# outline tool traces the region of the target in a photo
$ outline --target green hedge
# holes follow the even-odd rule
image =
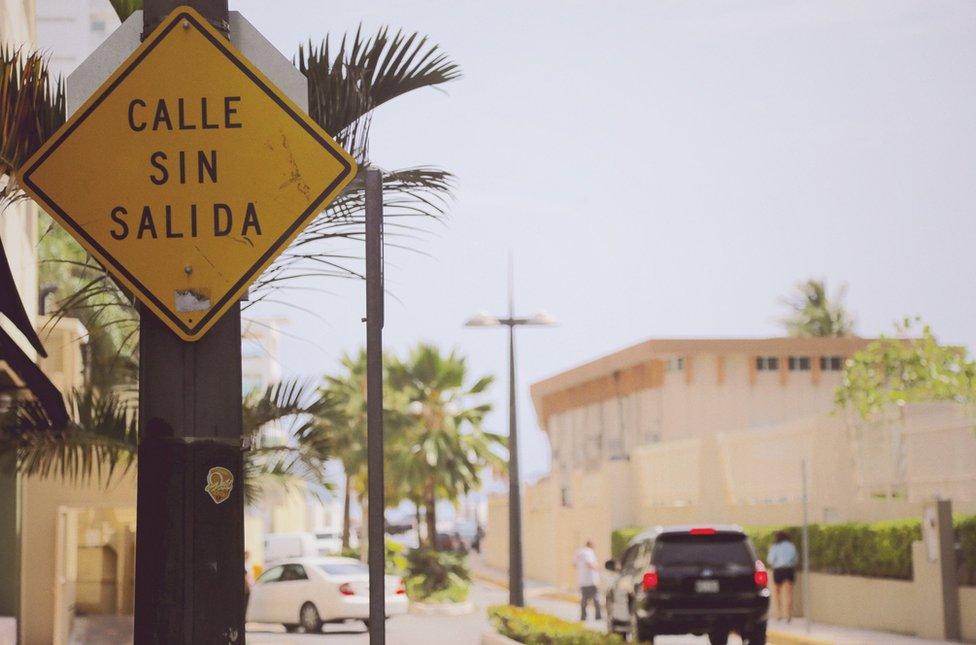
[[[493,627],[501,634],[518,642],[530,645],[615,645],[624,643],[620,637],[608,635],[588,629],[578,623],[566,621],[550,615],[544,614],[530,608],[519,608],[511,606],[493,606],[488,608],[488,616]]]
[[[873,523],[811,524],[809,530],[810,567],[812,571],[835,574],[898,579],[912,579],[911,544],[921,538],[921,520],[911,519]],[[799,549],[801,544],[801,527],[751,528],[747,530],[760,557],[765,559],[777,530],[785,530]]]
[[[810,567],[812,571],[837,574],[899,579],[912,579],[911,545],[913,541],[921,540],[921,523],[919,518],[871,523],[811,524],[809,528]],[[976,584],[976,516],[954,517],[957,540],[961,545],[960,584]],[[801,528],[797,526],[753,527],[746,529],[760,557],[764,560],[777,530],[785,530],[799,549],[801,544]],[[611,537],[613,557],[618,557],[626,545],[641,529],[627,528],[614,531]]]

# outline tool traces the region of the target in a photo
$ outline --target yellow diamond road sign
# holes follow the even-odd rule
[[[352,179],[357,171],[352,158],[205,20],[198,12],[183,6],[172,13],[43,147],[20,170],[20,186],[180,337],[190,341],[199,339],[304,228]]]

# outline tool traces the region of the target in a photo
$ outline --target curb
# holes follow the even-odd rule
[[[771,629],[767,629],[767,639],[771,644],[780,645],[835,645],[834,641],[814,637],[802,634]]]
[[[472,602],[468,601],[457,603],[439,603],[411,602],[409,608],[409,612],[418,615],[445,616],[457,616],[469,614],[474,611],[474,606]]]
[[[481,645],[522,645],[515,641],[494,631],[487,631],[482,634],[480,642]]]
[[[501,588],[508,589],[508,584],[507,580],[502,578],[493,576],[477,570],[473,570],[472,572],[475,578]]]

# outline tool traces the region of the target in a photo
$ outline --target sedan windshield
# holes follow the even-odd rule
[[[327,563],[318,565],[320,569],[329,575],[351,575],[368,574],[368,567],[361,563]]]

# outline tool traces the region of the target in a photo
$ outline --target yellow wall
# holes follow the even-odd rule
[[[67,484],[55,479],[25,478],[23,486],[22,563],[21,605],[23,609],[21,618],[22,642],[26,645],[49,645],[54,641],[55,601],[52,591],[58,583],[55,573],[56,567],[58,511],[60,507],[106,509],[126,506],[134,511],[136,500],[136,475],[134,467],[127,475],[106,488],[96,485]],[[121,595],[123,605],[131,607],[131,600]],[[83,530],[83,522],[79,522],[79,530]]]

